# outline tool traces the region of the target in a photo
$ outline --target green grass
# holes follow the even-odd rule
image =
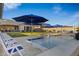
[[[11,36],[12,37],[19,37],[28,36],[32,36],[30,35],[34,36],[37,36],[42,34],[42,32],[8,32],[7,34]]]
[[[20,32],[7,32],[9,33],[6,33],[12,37],[19,37],[28,36],[26,35],[25,35]]]
[[[19,37],[32,36],[39,36],[44,34],[44,35],[48,34],[45,32],[10,32],[6,33],[8,34],[12,37]],[[54,36],[62,35],[60,33],[53,33],[53,37]]]

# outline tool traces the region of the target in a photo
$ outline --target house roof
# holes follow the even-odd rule
[[[0,19],[0,25],[19,25],[24,23],[22,22],[17,22],[12,20]]]

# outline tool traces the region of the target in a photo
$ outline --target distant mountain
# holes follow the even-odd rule
[[[56,25],[45,24],[44,26],[48,28],[59,27],[63,27],[63,25],[56,24]]]
[[[42,25],[44,26],[51,26],[51,25],[46,23],[44,24]]]
[[[53,25],[51,26],[58,27],[63,27],[63,25],[55,24],[57,25]]]

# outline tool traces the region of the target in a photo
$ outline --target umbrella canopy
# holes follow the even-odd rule
[[[43,17],[31,14],[29,15],[25,15],[18,17],[12,18],[15,20],[21,22],[25,22],[27,24],[31,24],[31,23],[36,25],[37,24],[41,24],[39,23],[49,21]]]

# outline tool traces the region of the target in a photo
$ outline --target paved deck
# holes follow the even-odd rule
[[[59,41],[59,45],[51,49],[45,49],[41,48],[38,46],[32,44],[28,42],[25,41],[29,38],[31,37],[18,37],[14,39],[17,41],[18,41],[18,43],[22,45],[24,49],[22,52],[23,56],[38,56],[36,55],[40,56],[38,55],[42,56],[40,55],[45,56],[54,56],[59,55],[57,56],[64,55],[69,55],[72,53],[70,52],[68,51],[72,51],[73,52],[74,49],[78,47],[79,43],[79,42],[73,39],[74,38],[69,36],[65,36],[63,37],[55,37],[57,38],[53,37],[58,41]],[[2,47],[0,43],[0,48],[1,46],[0,51],[0,55],[4,55],[4,53],[2,52],[4,52]],[[77,55],[73,53],[71,54],[73,55]],[[74,51],[77,52],[79,51]],[[17,54],[16,53],[16,55],[17,55]]]
[[[3,54],[3,48],[0,42],[0,56],[4,55]]]
[[[14,38],[18,43],[22,45],[24,49],[23,50],[22,52],[21,50],[22,55],[24,56],[28,55],[26,56],[30,55],[28,56],[35,55],[42,52],[44,50],[40,48],[35,46],[30,43],[26,42],[26,38],[27,39],[31,37],[22,37],[20,38]],[[6,56],[5,51],[3,48],[2,44],[1,43],[0,41],[0,55],[2,56]],[[16,53],[12,56],[20,56],[18,55],[20,54]],[[6,37],[5,36],[5,38],[6,38]],[[7,36],[7,38],[8,38],[8,37]],[[0,37],[0,39],[1,39],[1,38]]]
[[[41,49],[41,48],[31,44],[32,43],[27,42],[26,39],[30,38],[28,37],[22,37],[18,38],[15,38],[19,43],[20,44],[23,46],[24,50],[23,52],[22,50],[22,54],[25,56],[33,56],[43,52],[44,50],[45,49]]]

